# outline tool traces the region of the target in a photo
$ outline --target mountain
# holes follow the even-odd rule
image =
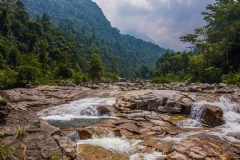
[[[112,27],[109,21],[107,20],[102,11],[98,6],[98,5],[90,0],[23,0],[23,2],[32,17],[40,16],[46,13],[51,17],[51,21],[65,31],[65,34],[71,35],[71,37],[81,44],[88,46],[89,52],[94,52],[98,53],[103,60],[105,65],[105,69],[110,72],[114,72],[119,74],[124,77],[130,77],[134,76],[136,71],[141,65],[145,64],[149,66],[153,66],[156,60],[160,55],[166,51],[166,49],[162,48],[155,44],[150,42],[146,42],[129,35],[125,35],[121,34],[117,28]]]

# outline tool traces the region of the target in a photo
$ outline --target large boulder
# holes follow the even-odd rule
[[[91,130],[84,128],[77,128],[79,129],[75,129],[78,133],[80,139],[83,140],[88,139],[92,137],[93,133]]]
[[[223,115],[223,111],[220,107],[207,104],[206,103],[203,107],[202,113],[201,116],[201,122],[209,126],[213,127],[222,125],[224,122]]]
[[[117,103],[115,105],[115,109],[120,110],[118,111],[136,110],[134,109],[142,110],[155,111],[165,113],[176,113],[188,115],[190,113],[192,102],[193,101],[186,96],[177,91],[161,90],[139,90],[137,91],[132,91],[128,92],[121,96],[117,99]]]
[[[97,108],[99,115],[112,115],[114,111],[114,108],[112,106],[108,105],[100,105],[98,106],[97,107]]]

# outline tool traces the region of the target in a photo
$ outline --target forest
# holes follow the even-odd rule
[[[84,45],[77,43],[71,35],[65,34],[63,30],[55,26],[51,23],[51,19],[47,14],[43,14],[42,16],[35,19],[30,18],[28,13],[24,7],[24,4],[20,1],[12,1],[8,0],[6,1],[1,1],[0,6],[0,52],[0,88],[10,88],[12,87],[23,86],[29,83],[40,84],[47,84],[56,83],[55,81],[67,80],[68,79],[76,83],[80,83],[88,80],[97,81],[103,74],[103,63],[99,56],[88,47]]]
[[[135,73],[142,65],[146,65],[150,67],[150,68],[154,67],[156,59],[164,53],[167,49],[162,48],[157,45],[150,42],[146,42],[129,35],[121,34],[117,28],[112,27],[110,22],[106,18],[99,6],[91,0],[36,0],[23,0],[23,4],[24,3],[32,18],[34,18],[45,13],[46,13],[52,18],[51,22],[55,25],[62,29],[64,33],[72,37],[76,42],[84,45],[91,50],[99,54],[100,57],[103,61],[105,66],[105,70],[109,72],[116,73],[122,77],[129,78],[135,77]]]
[[[64,81],[71,81],[77,84],[89,81],[98,82],[102,79],[107,79],[111,81],[116,81],[118,76],[120,76],[131,79],[135,78],[150,79],[156,83],[185,82],[219,83],[240,84],[240,56],[239,52],[240,46],[240,2],[231,0],[216,0],[216,3],[207,6],[206,11],[202,13],[206,24],[204,27],[196,28],[194,33],[180,37],[180,40],[191,45],[187,52],[175,52],[161,48],[153,43],[143,41],[130,36],[120,34],[118,29],[111,27],[110,23],[104,16],[101,10],[96,4],[89,0],[68,2],[64,1],[51,1],[48,6],[42,0],[36,1],[24,0],[23,2],[19,0],[0,0],[0,88],[3,89],[15,87],[24,86],[29,83],[37,84],[54,84]],[[24,3],[29,8],[26,10]],[[80,7],[80,12],[75,10]],[[50,8],[51,12],[45,13]],[[39,6],[44,6],[41,10]],[[65,5],[69,3],[73,5]]]
[[[156,62],[153,77],[153,82],[169,82],[173,81],[192,82],[214,83],[218,83],[222,82],[232,84],[236,84],[240,85],[240,1],[232,0],[216,0],[215,4],[208,5],[206,9],[202,14],[206,23],[205,27],[197,28],[195,29],[194,33],[180,37],[180,40],[191,44],[190,48],[188,52],[177,52],[173,53],[167,52],[162,55]]]

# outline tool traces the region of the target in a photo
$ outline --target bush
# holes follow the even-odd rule
[[[17,72],[14,71],[8,68],[4,69],[6,70],[1,70],[0,73],[0,89],[5,89],[10,88],[15,86],[17,82],[17,74],[18,76]]]
[[[0,106],[6,106],[7,105],[7,101],[3,99],[0,99]]]
[[[40,74],[39,69],[35,67],[25,66],[21,66],[17,68],[18,74],[18,79],[20,83],[26,84],[30,82],[34,82]]]
[[[240,73],[228,73],[230,74],[226,74],[221,77],[223,83],[231,84],[240,85]]]
[[[79,72],[77,74],[76,72],[73,76],[73,78],[72,78],[74,83],[76,84],[80,84],[87,81],[88,79],[87,75]]]
[[[156,77],[153,79],[152,80],[153,83],[164,83],[177,82],[181,82],[185,80],[185,78],[179,71],[179,74],[169,73],[165,75],[163,75]]]
[[[161,77],[156,77],[153,79],[152,80],[153,83],[170,83],[171,81],[167,78],[163,76],[159,76]]]
[[[60,77],[64,79],[68,79],[72,77],[73,75],[73,74],[72,70],[65,65],[61,65],[61,67],[60,65],[57,71],[57,77]]]
[[[17,152],[15,148],[13,147],[11,147],[0,141],[0,159],[5,160],[10,159],[8,160],[12,159],[16,159],[15,154],[16,156]]]

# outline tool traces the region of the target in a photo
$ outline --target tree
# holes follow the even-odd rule
[[[93,53],[90,58],[89,63],[89,70],[88,72],[91,79],[95,82],[101,81],[100,80],[103,74],[103,63],[98,54],[94,53]]]
[[[31,82],[32,83],[38,78],[39,74],[39,69],[35,67],[31,66],[21,66],[17,68],[18,76],[18,81],[23,84],[26,84]]]
[[[10,50],[8,64],[12,67],[10,68],[16,69],[17,65],[18,67],[19,59],[19,52],[17,48],[15,47],[14,47]]]
[[[139,74],[140,78],[145,79],[149,79],[150,77],[150,70],[148,66],[146,65],[142,65],[139,70]]]

